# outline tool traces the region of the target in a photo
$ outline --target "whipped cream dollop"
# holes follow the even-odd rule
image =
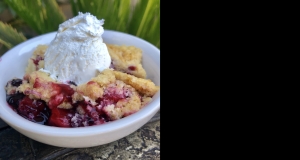
[[[89,13],[82,14],[84,13],[79,12],[79,14],[71,19],[68,20],[59,25],[58,31],[55,37],[51,42],[46,50],[44,59],[45,63],[44,71],[50,73],[51,77],[61,82],[65,82],[72,81],[79,85],[88,82],[91,78],[96,76],[98,72],[100,72],[110,67],[111,62],[111,58],[108,51],[107,47],[105,43],[103,43],[102,35],[104,32],[102,25],[104,24],[104,20],[99,20],[94,16]]]

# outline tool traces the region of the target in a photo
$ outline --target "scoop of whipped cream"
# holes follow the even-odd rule
[[[94,16],[89,13],[82,14],[84,13],[79,12],[78,16],[68,20],[59,25],[58,31],[54,40],[52,40],[47,49],[45,53],[44,61],[45,61],[44,71],[49,72],[52,78],[54,78],[61,82],[65,82],[72,81],[79,85],[88,82],[91,78],[96,76],[97,72],[100,72],[110,67],[111,59],[106,44],[103,43],[102,35],[104,32],[102,25],[104,24],[104,20],[99,20]]]

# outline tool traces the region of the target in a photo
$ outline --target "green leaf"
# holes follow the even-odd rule
[[[159,48],[160,48],[160,0],[106,0],[71,0],[73,15],[77,15],[79,11],[80,12],[89,12],[94,15],[99,19],[104,19],[105,21],[104,26],[103,24],[104,29],[107,29],[119,31],[135,35],[148,41]]]
[[[159,48],[160,48],[160,0],[139,0],[135,6],[134,7],[131,21],[129,23],[129,33],[135,35],[148,41],[153,44]]]
[[[104,19],[105,21],[103,26],[106,30],[107,29],[122,31],[126,31],[130,13],[131,0],[71,0],[73,15],[78,15],[78,12],[82,12],[84,13],[88,12],[95,16],[99,19]]]
[[[10,49],[11,48],[16,45],[26,40],[27,40],[25,36],[21,33],[17,32],[16,29],[15,29],[8,24],[6,24],[0,21],[0,43],[4,45],[5,46]]]
[[[60,24],[66,20],[65,16],[59,7],[56,1],[57,0],[29,0],[31,1],[25,0],[4,0],[8,6],[12,8],[19,17],[25,21],[28,25],[29,26],[39,34],[48,33],[48,32],[57,31],[59,24]]]

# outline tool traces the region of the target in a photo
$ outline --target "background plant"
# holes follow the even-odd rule
[[[100,19],[105,18],[105,29],[108,29],[120,31],[134,35],[142,38],[150,42],[159,48],[160,48],[160,0],[71,0],[73,14],[76,15],[79,11],[84,12],[89,12],[94,15]]]
[[[71,4],[73,16],[76,16],[80,12],[89,12],[94,15],[99,19],[105,19],[105,23],[103,27],[106,29],[119,31],[135,35],[148,41],[159,48],[160,48],[160,0],[68,0]],[[59,6],[58,0],[0,0],[0,14],[4,9],[8,9],[13,14],[13,20],[4,23],[0,21],[0,44],[2,44],[2,48],[0,54],[20,43],[35,36],[54,31],[57,31],[59,24],[66,20],[66,17]]]

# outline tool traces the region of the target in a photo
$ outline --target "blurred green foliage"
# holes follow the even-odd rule
[[[148,41],[156,46],[160,49],[160,0],[106,0],[71,0],[73,14],[77,15],[79,11],[84,12],[89,12],[94,15],[99,19],[105,19],[104,29],[115,30],[135,35]]]
[[[31,1],[25,0],[4,0],[7,5],[14,10],[19,17],[23,20],[34,30],[39,34],[41,34],[57,30],[59,24],[65,21],[66,17],[58,6],[56,0],[29,0]]]
[[[151,43],[160,49],[160,0],[68,0],[71,4],[73,15],[76,16],[80,12],[89,12],[94,15],[99,19],[104,19],[105,21],[103,27],[106,29],[119,31],[131,34],[139,37]],[[0,15],[3,10],[8,9],[12,14],[14,18],[12,21],[6,23],[0,22],[0,43],[5,46],[5,48],[9,49],[22,42],[31,37],[25,37],[15,24],[27,25],[31,29],[38,35],[58,30],[58,25],[65,21],[66,17],[59,6],[56,0],[0,0]]]
[[[15,29],[8,24],[3,24],[5,23],[0,22],[0,31],[3,30],[5,30],[5,32],[1,32],[1,34],[0,43],[4,45],[7,48],[11,48],[16,45],[26,40],[26,38],[23,34],[16,31],[16,29]],[[14,36],[11,36],[12,35]]]

